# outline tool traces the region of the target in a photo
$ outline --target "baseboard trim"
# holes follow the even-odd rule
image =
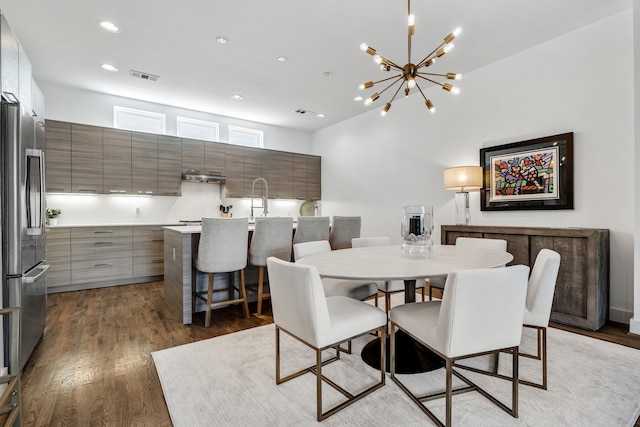
[[[640,319],[636,319],[632,318],[631,320],[630,318],[630,324],[629,332],[633,334],[636,334],[640,335]]]
[[[620,323],[629,324],[631,319],[633,316],[633,312],[626,310],[613,308],[609,308],[609,320],[615,322]]]

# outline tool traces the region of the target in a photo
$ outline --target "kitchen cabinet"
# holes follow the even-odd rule
[[[154,134],[133,132],[131,137],[132,145],[132,166],[133,170],[132,181],[133,194],[154,195],[158,193],[158,149],[157,136]]]
[[[164,275],[164,231],[162,226],[137,226],[133,228],[133,277],[137,278],[141,277],[160,276]]]
[[[71,166],[72,192],[81,193],[99,194],[103,192],[103,158],[102,135],[102,128],[98,127],[72,123],[71,128]]]
[[[31,90],[32,86],[32,66],[24,50],[20,44],[19,46],[19,83],[18,100],[19,98],[23,110],[30,115],[33,109],[32,102],[32,94]]]
[[[46,166],[45,170],[46,176],[46,192],[67,193],[72,192],[71,177],[71,124],[66,122],[62,122],[50,120],[46,120],[46,147],[45,152]]]
[[[17,95],[19,93],[19,52],[20,48],[18,40],[5,18],[2,14],[0,25],[0,61],[3,65],[0,69],[1,80],[2,84],[2,91]]]
[[[205,142],[204,141],[181,138],[182,158],[182,172],[198,172],[203,173],[205,172],[204,165],[205,153],[204,146]]]
[[[307,156],[307,200],[317,200],[321,199],[321,157],[317,156]]]
[[[63,285],[67,285],[71,283],[71,236],[69,228],[49,228],[46,232],[46,261],[50,266],[47,272],[47,287],[49,288]]]
[[[271,150],[263,150],[261,160],[261,176],[267,180],[269,192],[269,198],[277,198],[280,193],[279,187],[280,183],[278,165],[278,152]]]
[[[293,198],[297,199],[306,200],[308,197],[308,174],[307,155],[294,153],[293,156]]]
[[[552,308],[551,321],[591,330],[596,330],[603,326],[608,317],[609,279],[609,229],[573,228],[519,227],[504,227],[449,225],[443,225],[441,229],[441,239],[443,244],[455,244],[456,237],[473,237],[503,239],[507,241],[507,250],[515,257],[510,264],[523,264],[532,267],[539,251],[544,248],[552,249],[560,254],[561,259]]]
[[[102,130],[103,168],[103,189],[106,194],[131,194],[132,188],[132,147],[131,132],[123,130],[105,128]]]
[[[158,195],[169,196],[181,196],[182,181],[181,174],[182,170],[181,153],[182,148],[180,138],[170,136],[158,135],[157,140],[157,156],[158,168],[157,175]]]
[[[262,177],[262,149],[256,148],[244,147],[243,153],[244,163],[244,197],[249,197],[252,195],[253,181],[257,178]],[[264,183],[260,181],[255,183],[255,195],[260,197],[265,194]]]
[[[293,153],[285,152],[277,152],[277,169],[278,173],[277,182],[277,187],[276,198],[293,199],[294,186],[293,165]]]
[[[125,279],[133,277],[133,267],[132,250],[133,246],[131,226],[123,226],[119,227],[85,227],[71,228],[71,284],[73,285],[97,282],[107,282],[119,279]]]
[[[206,142],[204,145],[204,172],[215,175],[226,175],[226,144],[214,142]]]
[[[225,148],[226,162],[226,182],[224,185],[224,195],[228,198],[240,198],[245,197],[244,184],[244,150],[243,146],[231,145],[228,144]]]

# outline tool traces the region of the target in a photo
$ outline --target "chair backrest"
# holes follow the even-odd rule
[[[267,260],[267,267],[270,280],[271,300],[274,323],[280,327],[310,344],[316,346],[320,339],[327,334],[330,329],[329,313],[325,295],[320,277],[315,267],[287,262],[270,256]]]
[[[329,240],[330,225],[330,221],[329,217],[306,217],[300,216],[298,219],[296,231],[294,236],[293,243],[298,243],[323,240]]]
[[[507,249],[507,241],[502,239],[490,239],[480,238],[458,237],[456,240],[456,246],[471,247],[475,248],[492,249],[506,251]]]
[[[386,236],[382,237],[360,237],[352,239],[352,247],[357,248],[375,246],[386,246],[390,245],[390,238]]]
[[[255,227],[252,235],[249,253],[249,261],[252,265],[261,266],[265,266],[267,257],[273,256],[286,261],[291,261],[291,254],[293,230],[293,217],[281,217],[265,218],[261,217],[255,219]]]
[[[300,243],[293,244],[294,260],[296,261],[301,258],[307,256],[317,253],[324,252],[330,252],[331,248],[329,242],[326,240],[319,241],[315,241]]]
[[[524,318],[524,324],[535,326],[544,327],[548,326],[553,300],[560,262],[560,254],[549,249],[542,249],[537,256],[529,279],[527,291],[526,308]]]
[[[196,260],[196,268],[201,271],[206,272],[230,272],[240,270],[246,267],[247,261],[248,233],[248,218],[202,218],[202,227]]]
[[[454,271],[448,275],[441,304],[436,333],[440,339],[447,357],[455,357],[516,346],[520,344],[526,296],[529,267],[521,265],[502,268],[476,269]]]
[[[332,250],[344,249],[352,247],[352,239],[360,237],[361,229],[361,216],[334,216],[331,228],[329,240]]]

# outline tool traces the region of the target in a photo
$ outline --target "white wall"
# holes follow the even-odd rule
[[[228,142],[228,126],[231,125],[264,131],[264,148],[310,154],[312,137],[311,132],[292,129],[247,121],[164,105],[151,103],[143,101],[73,88],[43,82],[38,85],[45,95],[46,109],[46,118],[50,119],[106,127],[113,127],[113,107],[118,106],[166,114],[167,127],[166,134],[175,136],[177,127],[176,120],[177,116],[220,123],[220,142]]]
[[[575,205],[574,210],[480,212],[478,192],[471,195],[471,218],[475,225],[581,227],[609,228],[611,232],[611,276],[610,311],[612,320],[628,322],[632,312],[634,233],[634,165],[633,66],[633,14],[629,10],[493,64],[466,74],[460,85],[462,93],[456,97],[434,88],[427,94],[439,110],[434,116],[426,112],[422,99],[416,96],[396,102],[384,119],[378,114],[386,99],[382,96],[375,110],[314,133],[313,152],[323,157],[323,213],[331,215],[363,214],[362,235],[390,235],[395,242],[399,242],[400,213],[403,205],[418,203],[434,205],[437,231],[441,224],[454,224],[453,193],[443,190],[443,170],[448,167],[470,164],[479,165],[479,148],[574,131]],[[446,68],[446,57],[438,64]]]
[[[635,172],[635,240],[634,263],[635,267],[634,288],[634,317],[630,323],[630,332],[640,335],[640,214],[640,171],[636,167]],[[634,52],[635,70],[640,70],[640,0],[635,0],[633,4],[634,18]],[[640,149],[638,148],[640,144],[640,119],[636,112],[635,119],[635,165],[640,165]],[[640,76],[636,71],[635,76],[635,111],[640,113]]]

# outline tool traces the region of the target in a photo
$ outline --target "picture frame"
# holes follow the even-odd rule
[[[561,134],[480,149],[480,164],[483,169],[483,186],[480,199],[482,211],[511,210],[553,210],[574,208],[573,187],[573,132]]]

